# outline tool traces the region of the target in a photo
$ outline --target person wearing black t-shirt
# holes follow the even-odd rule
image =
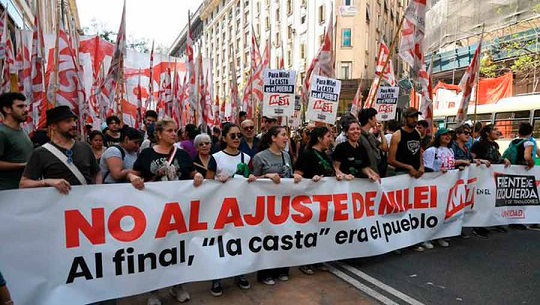
[[[349,181],[355,178],[368,178],[373,181],[381,180],[378,174],[371,169],[367,153],[364,147],[359,144],[359,140],[361,135],[361,128],[358,121],[351,121],[344,129],[347,139],[347,141],[337,145],[332,155],[333,161],[333,166],[335,170],[337,179],[340,180],[344,179]]]
[[[419,133],[415,128],[418,121],[418,115],[423,114],[415,108],[409,107],[403,111],[402,117],[403,115],[404,126],[397,131],[392,135],[389,152],[388,163],[396,168],[396,174],[402,173],[402,174],[406,173],[415,178],[420,178],[423,174],[425,170],[422,162],[423,158],[421,146],[421,137]]]
[[[107,126],[106,130],[104,132],[104,146],[106,147],[110,147],[110,146],[119,144],[121,141],[120,137],[121,123],[120,119],[116,116],[113,115],[106,118],[106,122]]]
[[[300,156],[295,164],[295,174],[299,175],[303,178],[311,179],[316,182],[320,180],[323,177],[331,177],[335,176],[335,171],[332,165],[332,162],[328,156],[326,151],[330,148],[332,141],[332,132],[326,127],[316,127],[310,134],[310,139],[306,149]]]
[[[202,175],[196,171],[189,156],[183,149],[177,149],[174,145],[177,140],[177,127],[175,122],[171,119],[162,119],[155,124],[155,134],[157,141],[156,145],[143,149],[134,164],[133,169],[141,173],[141,177],[129,172],[126,179],[131,182],[134,187],[140,190],[144,188],[144,181],[167,181],[186,180],[193,179],[193,184],[196,188],[201,185],[204,179]],[[190,299],[188,292],[180,285],[176,285],[170,288],[170,294],[180,302],[185,302]],[[158,296],[153,292],[151,292],[148,299],[148,303],[160,303]]]

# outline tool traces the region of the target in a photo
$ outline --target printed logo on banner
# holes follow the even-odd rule
[[[399,87],[380,87],[377,93],[377,96],[374,107],[377,111],[377,119],[381,121],[385,121],[395,119],[397,110],[397,102],[399,95]]]
[[[445,218],[445,220],[450,218],[466,208],[474,206],[474,198],[475,198],[477,178],[472,178],[467,180],[463,179],[459,179],[454,186],[451,187],[448,194],[447,207]]]
[[[508,210],[503,210],[501,213],[501,217],[508,219],[525,219],[525,214],[523,210],[521,209],[510,209]]]
[[[529,175],[514,175],[499,173],[495,173],[496,195],[496,207],[507,206],[519,206],[540,205],[540,200],[536,183],[535,176]]]
[[[279,116],[293,116],[294,114],[295,104],[292,102],[295,97],[294,93],[295,89],[296,75],[296,71],[280,70],[276,70],[264,69],[264,88],[263,115],[274,117]]]
[[[339,101],[339,95],[341,88],[341,83],[339,80],[313,75],[311,85],[311,90],[309,96],[309,101],[306,116],[307,119],[331,124],[335,123],[337,112],[337,105]]]

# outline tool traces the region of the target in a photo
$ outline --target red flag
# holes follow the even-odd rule
[[[11,73],[16,73],[15,64],[15,58],[13,48],[13,44],[11,39],[11,35],[9,34],[9,30],[7,26],[5,26],[2,41],[5,41],[5,56],[3,62],[2,71],[2,75],[1,92],[8,92],[12,91],[11,88]]]
[[[123,63],[126,53],[126,22],[125,18],[126,10],[126,3],[125,0],[122,13],[121,22],[119,28],[114,52],[108,72],[101,86],[100,95],[101,102],[100,106],[103,112],[113,113],[116,109],[115,104],[115,96],[117,84],[119,80],[121,71],[123,68]]]
[[[425,70],[425,64],[423,65],[423,69],[420,71],[419,76],[421,80],[422,90],[422,102],[420,106],[420,112],[422,112],[424,119],[428,122],[429,128],[428,130],[431,132],[433,124],[433,97],[432,93],[433,89],[432,80],[432,68],[433,64],[432,62],[427,72]]]
[[[170,114],[168,110],[170,104],[172,100],[171,87],[172,87],[171,83],[170,68],[166,68],[166,73],[162,74],[162,78],[160,83],[160,87],[157,106],[156,109],[158,113],[158,118],[162,118]]]
[[[357,91],[351,105],[350,113],[357,118],[358,112],[362,107],[362,78],[361,78],[358,85]]]
[[[237,81],[236,62],[236,58],[234,48],[231,50],[232,54],[232,64],[231,71],[232,69],[230,93],[231,111],[231,121],[237,124],[239,124],[238,120],[239,106],[238,86]]]
[[[175,67],[173,75],[174,78],[173,83],[172,90],[173,102],[171,111],[171,115],[174,121],[176,122],[177,126],[181,126],[182,114],[181,116],[182,111],[181,106],[181,95],[183,94],[182,89],[180,85],[180,82],[178,73],[176,69],[176,60],[175,63]]]
[[[142,72],[140,68],[139,69],[138,81],[137,88],[137,108],[135,124],[134,128],[139,129],[142,122],[142,109],[143,105],[142,104],[142,93],[141,80],[141,76]]]
[[[282,42],[281,47],[281,54],[282,52],[279,64],[279,69],[285,69],[284,54],[284,47]]]
[[[254,30],[252,27],[251,48],[251,75],[244,88],[243,101],[243,109],[247,112],[247,117],[251,119],[254,117],[254,104],[253,85],[258,74],[259,69],[261,69],[262,59],[260,53],[259,46],[254,34]]]
[[[194,59],[193,41],[192,39],[190,22],[191,24],[191,17],[189,16],[188,28],[186,44],[187,65],[188,85],[185,90],[187,94],[187,101],[191,108],[191,112],[196,111],[198,103],[196,83],[196,69]]]
[[[405,12],[402,28],[402,36],[399,48],[399,55],[413,70],[417,74],[422,69],[423,59],[423,44],[425,29],[426,0],[411,0]]]
[[[220,124],[220,102],[219,97],[217,94],[216,96],[214,110],[214,126],[219,126]]]
[[[333,43],[333,12],[331,12],[325,35],[324,41],[317,54],[313,59],[306,73],[304,81],[302,88],[301,99],[302,103],[306,104],[308,99],[308,95],[311,79],[312,74],[314,73],[317,75],[333,78],[335,77]]]
[[[461,80],[459,84],[460,87],[463,92],[463,94],[458,111],[456,118],[456,123],[459,125],[465,121],[467,117],[467,112],[473,89],[478,80],[479,69],[480,63],[480,54],[482,46],[483,34],[483,30],[482,33],[481,38],[472,60]]]
[[[388,47],[384,42],[385,41],[381,41],[379,46],[379,50],[377,64],[375,73],[379,77],[381,77],[391,85],[389,86],[396,86],[396,80],[393,67],[392,61],[387,59],[390,55]],[[384,66],[387,60],[389,61],[384,68]],[[383,73],[383,66],[385,71]]]
[[[42,128],[46,126],[46,111],[50,105],[47,102],[45,87],[44,76],[44,42],[42,30],[38,17],[37,12],[34,18],[32,41],[31,68],[32,90],[31,111],[35,128]]]
[[[6,7],[4,8],[2,16],[0,18],[0,32],[2,36],[1,35],[0,42],[0,59],[4,59],[6,55],[6,48],[7,38],[4,34],[7,29],[8,29],[7,22],[7,16],[8,16]]]
[[[154,63],[154,41],[152,41],[152,46],[150,55],[149,74],[149,81],[148,88],[149,96],[146,102],[146,104],[145,108],[148,109],[153,104],[154,98],[153,76],[154,68],[153,61]]]

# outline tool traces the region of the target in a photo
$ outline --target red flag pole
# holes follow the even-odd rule
[[[59,52],[59,40],[60,18],[60,6],[57,6],[56,15],[56,32],[55,43],[54,64],[54,72],[53,93],[53,107],[57,107],[57,92],[59,84],[58,85],[59,79],[58,74]],[[62,0],[61,5],[63,5],[63,1]],[[7,27],[7,23],[5,26]]]

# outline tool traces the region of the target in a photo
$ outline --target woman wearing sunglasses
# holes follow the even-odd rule
[[[278,185],[282,178],[292,178],[293,175],[291,159],[288,153],[284,150],[289,140],[286,129],[280,126],[273,126],[262,136],[259,151],[254,157],[253,162],[253,173],[256,177],[269,179]],[[267,285],[274,285],[276,278],[282,281],[287,281],[289,278],[289,267],[263,270],[258,271],[257,276],[258,281],[262,282]],[[302,177],[298,175],[298,181]]]
[[[194,140],[194,145],[197,151],[197,155],[193,161],[193,164],[197,172],[198,172],[205,177],[208,169],[208,165],[211,157],[210,151],[211,153],[212,140],[208,134],[203,133],[196,136]]]
[[[224,183],[236,175],[244,176],[250,182],[256,180],[255,176],[250,175],[248,165],[250,161],[250,156],[244,153],[239,150],[240,142],[242,134],[238,125],[229,123],[223,126],[222,141],[224,148],[220,151],[212,155],[209,161],[206,173],[206,179],[214,179]],[[250,289],[250,283],[244,275],[234,276],[234,283],[241,289]],[[214,296],[221,296],[223,292],[221,284],[221,280],[217,279],[212,281],[210,292]],[[199,152],[206,149],[204,148],[199,148]]]
[[[138,172],[133,170],[133,166],[137,158],[138,153],[141,141],[143,140],[142,135],[138,130],[127,126],[124,126],[120,131],[120,143],[117,145],[113,145],[106,149],[100,160],[100,168],[103,179],[103,183],[119,183],[126,182],[128,174],[132,173],[136,175],[141,174]]]

